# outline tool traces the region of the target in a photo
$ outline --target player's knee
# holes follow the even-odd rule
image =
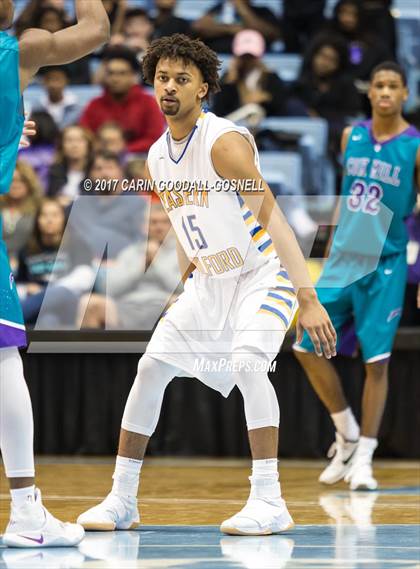
[[[145,354],[140,360],[138,366],[138,372],[136,376],[127,401],[122,421],[122,428],[127,431],[149,436],[154,432],[158,419],[165,390],[168,384],[176,374],[176,369]]]
[[[158,375],[158,361],[145,354],[140,358],[137,369],[137,373],[136,380],[143,381],[147,381],[148,378],[153,378]]]
[[[150,384],[155,387],[162,386],[166,387],[166,386],[176,374],[176,370],[169,365],[145,354],[139,360],[135,382],[142,385]]]
[[[388,377],[388,361],[384,362],[378,362],[366,364],[366,379],[377,383],[387,381]]]
[[[169,373],[165,374],[160,365],[161,362],[152,358],[146,354],[139,361],[137,374],[134,380],[127,402],[126,408],[123,419],[123,427],[127,430],[133,430],[132,427],[137,422],[139,415],[143,421],[151,422],[149,415],[158,406],[159,408],[166,388],[172,378]],[[135,432],[139,432],[143,434],[151,434],[143,430],[138,430],[134,429]]]
[[[252,354],[245,354],[243,353],[233,358],[237,365],[237,370],[234,374],[234,380],[243,397],[246,421],[248,430],[269,427],[278,427],[280,420],[280,412],[277,397],[273,386],[268,376],[267,371],[258,371],[260,365],[266,366],[268,360],[265,358],[259,358]]]

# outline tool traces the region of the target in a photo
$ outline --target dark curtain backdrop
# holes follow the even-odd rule
[[[119,428],[125,402],[136,372],[138,357],[132,354],[32,354],[28,356],[23,353],[26,375],[33,402],[35,421],[35,448],[37,453],[56,454],[90,454],[95,455],[114,454],[117,446]],[[239,457],[249,455],[241,396],[236,387],[227,400],[196,380],[180,378],[173,381],[168,387],[158,428],[150,444],[149,451],[150,455]],[[278,356],[277,371],[271,376],[280,402],[281,418],[280,457],[323,457],[333,439],[333,429],[329,416],[316,397],[290,350]],[[377,456],[411,458],[420,457],[420,350],[395,351],[391,363],[390,388],[387,406],[381,432],[381,441]],[[345,390],[357,416],[359,416],[363,377],[363,368],[360,360],[336,358],[336,364],[343,378]]]

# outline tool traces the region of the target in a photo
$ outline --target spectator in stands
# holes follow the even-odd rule
[[[45,111],[32,112],[30,117],[36,124],[36,134],[31,137],[31,145],[27,148],[19,150],[19,158],[24,161],[30,164],[35,171],[40,180],[45,191],[48,183],[48,177],[49,169],[54,159],[55,150],[55,146],[59,136],[59,131],[52,117]]]
[[[368,81],[373,68],[383,61],[391,58],[391,46],[387,43],[388,39],[379,37],[375,35],[374,30],[370,30],[367,25],[367,16],[365,5],[359,0],[339,0],[334,9],[334,13],[333,18],[329,25],[329,29],[333,32],[340,35],[346,41],[349,54],[350,68],[352,74],[354,78],[364,81]]]
[[[133,8],[126,11],[121,33],[117,34],[113,34],[110,40],[109,46],[124,46],[132,50],[136,55],[139,62],[141,62],[145,52],[150,44],[154,28],[152,19],[146,11],[140,8]]]
[[[213,109],[216,114],[222,116],[228,115],[232,120],[251,121],[256,117],[261,118],[265,116],[282,115],[287,114],[287,95],[285,87],[282,81],[275,72],[269,71],[262,60],[265,50],[265,42],[263,36],[255,30],[242,30],[235,36],[232,49],[234,56],[230,61],[229,70],[223,77],[221,83],[221,89],[214,97]]]
[[[105,57],[109,49],[120,47],[126,48],[132,51],[136,56],[140,68],[141,61],[151,41],[153,30],[153,24],[152,20],[146,11],[140,8],[134,8],[125,11],[125,15],[123,23],[121,27],[121,32],[112,35],[109,44],[105,46],[100,55],[101,59]],[[97,84],[103,84],[105,80],[105,66],[103,62],[95,71],[93,78],[93,82]]]
[[[314,35],[319,32],[324,23],[324,12],[326,0],[287,0],[283,0],[282,32],[283,40],[285,44],[285,51],[291,53],[302,53]]]
[[[146,11],[139,8],[135,8],[126,11],[123,27],[123,33],[125,40],[125,45],[134,51],[140,59],[148,47],[154,30],[153,22]]]
[[[50,33],[54,33],[66,28],[69,24],[65,12],[53,6],[46,6],[37,13],[35,20],[35,27],[49,31]],[[90,78],[89,55],[65,66],[66,67],[69,78],[71,84],[90,84]]]
[[[179,292],[180,277],[173,234],[165,241],[171,229],[170,220],[160,204],[154,203],[150,209],[150,216],[146,215],[142,223],[142,231],[143,237],[123,250],[102,275],[97,284],[97,294],[86,296],[82,298],[79,310],[82,327],[97,328],[112,327],[129,330],[152,330],[157,320],[170,300],[174,300],[174,293]]]
[[[359,95],[349,71],[347,44],[340,37],[321,35],[316,37],[304,57],[300,75],[293,89],[296,96],[304,102],[312,116],[319,116],[326,119],[329,123],[330,141],[330,149],[336,157],[337,155],[341,133],[348,119],[360,112],[361,104]]]
[[[51,5],[48,5],[40,9],[36,14],[34,21],[35,27],[48,31],[51,33],[55,33],[67,27],[69,24],[65,11],[62,9],[57,8]]]
[[[164,126],[164,120],[161,112],[154,98],[145,91],[138,83],[139,71],[139,64],[135,55],[131,50],[123,47],[114,47],[108,49],[104,56],[105,62],[105,91],[103,95],[91,101],[83,113],[79,123],[95,133],[105,122],[115,122],[123,128],[127,143],[127,151],[132,152],[147,152],[152,144],[157,140],[162,133]]]
[[[174,11],[178,0],[155,0],[155,6],[157,10],[157,15],[154,21],[154,27],[153,40],[165,36],[169,36],[178,33],[188,35],[192,34],[190,22],[174,15]]]
[[[41,73],[43,85],[46,93],[42,93],[37,104],[34,108],[35,111],[44,111],[50,114],[54,120],[58,128],[62,129],[71,124],[77,123],[81,115],[82,109],[78,103],[77,98],[72,92],[67,89],[69,81],[68,66],[55,66],[51,67],[44,67]]]
[[[20,36],[24,29],[36,27],[39,17],[40,12],[46,8],[52,7],[63,14],[65,22],[68,23],[69,19],[68,15],[65,10],[65,0],[29,0],[19,15],[14,24],[14,28],[17,36]],[[51,22],[52,20],[54,17],[51,17]]]
[[[32,167],[23,161],[19,160],[16,165],[9,193],[0,197],[0,214],[2,219],[3,235],[3,239],[6,244],[11,262],[12,268],[16,267],[18,253],[26,244],[32,232],[35,214],[41,202],[43,192],[41,184]]]
[[[123,26],[126,12],[127,8],[127,0],[103,0],[103,3],[106,10],[111,23],[111,34],[121,34]]]
[[[42,202],[36,215],[32,234],[28,243],[19,254],[19,263],[16,280],[26,324],[35,324],[39,315],[38,326],[52,328],[62,325],[74,325],[77,306],[81,294],[90,289],[94,280],[94,273],[91,265],[92,257],[87,243],[71,231],[65,231],[65,211],[57,200],[45,198]]]
[[[211,48],[220,53],[231,53],[232,41],[233,36],[242,29],[252,29],[260,32],[265,38],[269,45],[280,36],[276,18],[272,11],[265,7],[258,6],[253,6],[250,0],[225,0],[218,3],[201,18],[193,24],[193,29]]]
[[[86,238],[91,245],[97,262],[101,262],[105,249],[108,260],[115,259],[119,252],[139,238],[139,220],[143,214],[146,201],[136,194],[130,195],[123,191],[122,183],[124,174],[120,158],[115,155],[101,152],[96,154],[88,174],[88,178],[92,183],[92,189],[85,193],[73,204],[70,214],[69,223],[73,229]]]
[[[96,151],[114,154],[120,157],[124,160],[127,144],[125,138],[123,129],[117,123],[109,122],[110,123],[105,123],[98,129],[95,142]]]
[[[93,138],[90,132],[80,126],[75,125],[66,127],[62,132],[57,147],[57,155],[55,161],[50,168],[49,174],[47,195],[51,197],[56,197],[63,206],[67,206],[80,195],[81,183],[86,177],[89,166],[92,159],[93,147]]]
[[[397,40],[396,21],[391,11],[393,0],[365,0],[363,7],[364,7],[366,17],[365,18],[367,29],[368,29],[385,43],[393,56],[396,57],[397,53]]]
[[[127,161],[125,168],[125,176],[130,183],[134,185],[137,194],[143,196],[147,196],[152,202],[161,203],[160,199],[156,193],[146,186],[148,185],[139,183],[146,180],[146,174],[145,170],[146,158],[132,158]]]

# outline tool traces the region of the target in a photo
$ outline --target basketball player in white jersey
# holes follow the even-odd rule
[[[7,256],[6,246],[1,237],[1,221],[0,217],[0,448],[6,475],[9,481],[12,501],[10,521],[3,536],[3,544],[12,547],[34,548],[53,546],[73,546],[80,542],[84,535],[83,527],[76,524],[64,524],[52,516],[43,506],[40,491],[34,486],[33,423],[31,403],[24,377],[22,361],[18,349],[26,345],[25,328],[15,284]],[[2,82],[0,97],[0,194],[8,193],[16,161],[19,143],[24,123],[22,93],[40,67],[70,63],[90,53],[109,38],[109,21],[101,0],[75,0],[77,23],[54,34],[42,29],[26,29],[18,40],[5,32],[13,23],[14,5],[13,0],[0,0],[0,71]],[[32,129],[33,124],[29,123],[25,134],[33,134]]]
[[[160,321],[144,355],[140,360],[137,374],[125,408],[112,491],[103,502],[79,516],[78,521],[86,530],[136,529],[139,525],[137,495],[140,471],[148,441],[156,427],[166,386],[176,376],[192,375],[227,396],[236,384],[242,393],[253,461],[250,496],[244,508],[221,525],[222,532],[241,535],[263,535],[285,531],[293,526],[293,521],[281,496],[277,465],[279,408],[274,390],[263,367],[277,355],[298,303],[300,307],[299,331],[306,329],[317,347],[317,352],[329,358],[335,354],[335,333],[325,309],[319,303],[306,268],[305,262],[294,235],[280,211],[269,188],[262,178],[258,168],[258,154],[252,137],[247,130],[201,109],[205,98],[218,88],[218,62],[216,54],[201,42],[179,34],[153,41],[143,61],[144,77],[154,85],[156,98],[168,122],[168,130],[150,149],[147,162],[149,178],[154,181],[161,201],[170,218],[178,239],[178,253],[185,290]],[[264,191],[239,194],[231,188],[239,180],[250,180]],[[227,358],[232,366],[215,370],[211,365],[197,370],[193,363],[198,360],[216,364]],[[173,190],[173,182],[185,183],[194,180],[203,190]],[[217,191],[217,185],[227,182],[227,191]]]

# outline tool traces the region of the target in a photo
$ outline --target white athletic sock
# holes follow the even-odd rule
[[[377,439],[363,436],[361,436],[358,443],[357,452],[357,457],[362,457],[369,460],[371,463],[373,456],[374,451],[377,447],[378,443]]]
[[[10,492],[13,505],[18,508],[25,505],[26,503],[35,501],[35,486],[33,485],[28,487],[16,489],[11,489]]]
[[[252,461],[252,474],[249,478],[251,485],[251,489],[250,498],[255,498],[268,499],[271,501],[281,498],[281,489],[279,480],[278,465],[278,461],[275,457],[271,459],[261,459]]]
[[[348,407],[341,412],[330,414],[333,421],[337,431],[348,441],[357,441],[359,437],[360,431],[359,426],[354,416],[350,407]]]
[[[122,497],[132,497],[137,498],[140,473],[143,461],[125,457],[117,456],[115,470],[113,476],[113,481],[112,493]]]

